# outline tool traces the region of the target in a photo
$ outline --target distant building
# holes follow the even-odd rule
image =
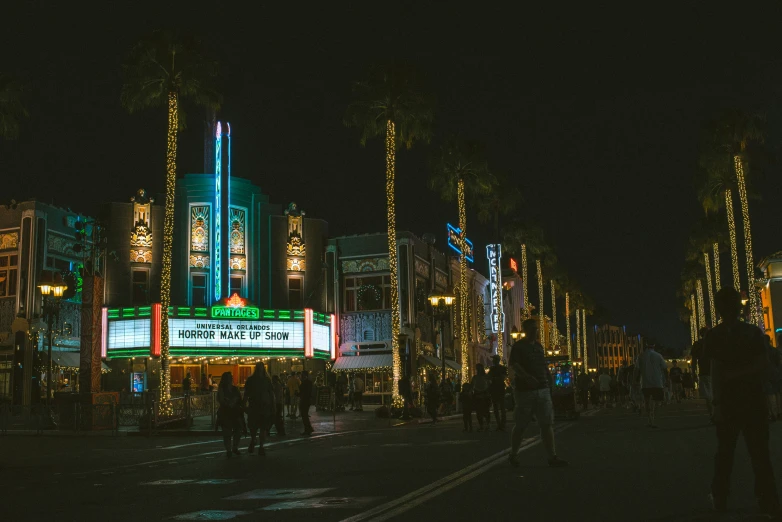
[[[772,339],[772,345],[778,348],[782,345],[782,340],[779,335],[782,335],[782,250],[763,258],[758,265],[763,273],[764,280],[760,290],[763,324],[766,334]]]
[[[600,370],[607,369],[617,371],[626,360],[630,365],[643,350],[643,341],[641,336],[628,334],[623,326],[597,325],[593,327],[590,351],[593,357],[597,357],[589,365]]]
[[[32,200],[0,206],[0,399],[10,401],[15,405],[28,405],[37,403],[45,396],[48,338],[45,334],[46,326],[42,318],[42,297],[37,285],[43,270],[60,271],[70,288],[62,300],[53,342],[54,386],[55,391],[73,391],[77,383],[75,376],[79,366],[79,349],[81,330],[81,269],[91,260],[85,256],[91,243],[92,218],[66,209]],[[77,239],[77,225],[85,230],[84,240]]]

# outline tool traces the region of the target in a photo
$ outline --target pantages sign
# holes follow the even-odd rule
[[[502,330],[501,326],[504,325],[504,311],[498,308],[498,303],[501,303],[501,297],[497,293],[502,291],[500,274],[501,264],[501,244],[489,244],[486,248],[488,263],[489,261],[489,275],[491,299],[491,324],[492,332],[495,333]]]

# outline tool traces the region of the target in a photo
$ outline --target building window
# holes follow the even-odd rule
[[[303,308],[303,289],[302,287],[303,279],[298,277],[288,277],[288,305],[290,309],[299,309]]]
[[[391,284],[389,275],[377,275],[379,276],[357,277],[345,277],[345,311],[363,311],[387,309],[391,309]]]
[[[207,275],[202,273],[191,274],[191,306],[198,307],[205,307],[207,303],[206,302],[207,293],[206,289],[207,283]]]
[[[245,254],[245,211],[242,209],[234,208],[230,208],[230,254]]]
[[[17,288],[18,266],[18,256],[15,252],[14,254],[0,255],[0,297],[8,297],[16,295]]]
[[[210,207],[206,205],[191,206],[191,244],[190,249],[194,252],[209,252],[209,213]]]
[[[243,290],[243,277],[238,275],[230,275],[230,290],[229,295],[237,294],[241,297],[245,297]]]
[[[132,303],[134,306],[145,305],[149,304],[149,270],[133,269],[132,272]]]

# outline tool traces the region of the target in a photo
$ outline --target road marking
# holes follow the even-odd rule
[[[154,486],[163,485],[176,485],[190,483],[194,482],[194,479],[163,479],[150,482],[144,482],[139,485],[156,485]]]
[[[345,519],[341,522],[358,522],[369,519],[378,522],[391,518],[407,511],[432,498],[448,491],[501,463],[509,452],[508,448],[462,469],[401,497],[354,516]],[[540,443],[539,435],[522,444],[519,451],[524,451]],[[557,427],[554,432],[558,433],[573,425],[569,423]]]
[[[121,469],[125,469],[143,466],[147,466],[153,468],[162,463],[174,463],[178,461],[200,457],[205,457],[209,458],[209,456],[224,453],[224,449],[221,450],[183,456],[129,464],[100,469],[74,473],[74,475],[79,475],[91,473],[101,473],[107,471],[112,471]],[[364,430],[352,430],[354,431],[338,432],[318,435],[268,443],[263,446],[266,448],[281,445],[292,445],[297,442],[358,433]]]
[[[332,490],[333,488],[320,488],[304,489],[291,488],[287,489],[258,489],[232,496],[227,497],[222,500],[266,500],[270,499],[281,500],[299,500],[314,497]]]
[[[202,510],[172,517],[175,520],[199,521],[200,520],[228,520],[233,519],[239,516],[250,514],[252,512],[246,511],[237,511],[215,510]]]
[[[362,508],[376,501],[383,497],[323,497],[319,498],[312,498],[300,500],[294,500],[276,503],[262,508],[259,511],[275,511],[291,509],[332,509],[336,508],[341,509],[353,509]]]

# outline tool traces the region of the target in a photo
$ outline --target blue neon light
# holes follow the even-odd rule
[[[222,137],[222,132],[221,123],[218,121],[216,125],[215,146],[215,190],[214,235],[213,246],[214,270],[214,297],[217,302],[221,299],[221,205],[221,179],[222,163],[221,159],[222,155],[221,147]]]
[[[461,235],[461,229],[453,226],[449,223],[447,224],[448,238],[447,244],[452,250],[461,255],[462,253],[459,243],[459,239]],[[465,253],[466,260],[471,263],[474,262],[473,251],[473,244],[469,239],[465,238],[464,240],[468,247],[468,252]]]

